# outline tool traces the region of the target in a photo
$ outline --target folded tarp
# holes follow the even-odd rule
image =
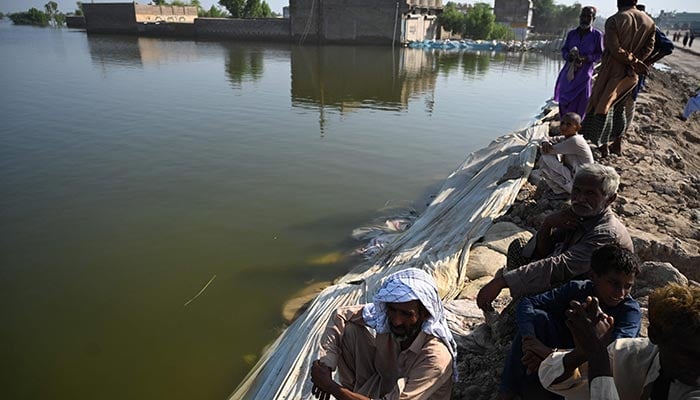
[[[369,302],[385,277],[399,270],[411,267],[421,268],[434,275],[442,299],[451,300],[458,295],[465,283],[469,249],[473,243],[482,237],[496,218],[504,214],[515,199],[533,166],[539,142],[548,133],[548,125],[538,122],[527,128],[498,138],[487,147],[473,153],[448,177],[432,202],[410,228],[380,251],[375,258],[359,266],[319,294],[306,311],[284,331],[280,337],[272,344],[230,398],[235,399],[312,399],[309,366],[317,355],[319,338],[326,326],[332,312],[338,307]]]

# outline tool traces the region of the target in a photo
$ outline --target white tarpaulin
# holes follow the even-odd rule
[[[473,153],[448,177],[432,202],[410,228],[380,251],[373,260],[359,266],[320,293],[310,306],[267,350],[260,360],[232,395],[230,399],[312,399],[308,368],[318,352],[318,341],[333,311],[338,307],[369,302],[385,277],[401,269],[412,267],[424,269],[434,276],[443,299],[454,299],[463,287],[466,279],[466,269],[470,246],[485,234],[495,218],[504,214],[513,202],[533,166],[540,140],[547,136],[549,124],[537,124],[523,130],[498,138],[487,147]]]

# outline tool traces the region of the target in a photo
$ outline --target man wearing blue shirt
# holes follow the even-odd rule
[[[617,245],[606,245],[594,251],[591,260],[591,280],[581,281],[571,281],[557,288],[538,295],[523,297],[517,306],[516,315],[518,333],[514,339],[510,353],[507,357],[502,376],[502,381],[499,392],[499,399],[511,399],[517,395],[523,398],[545,398],[555,396],[544,390],[537,379],[537,370],[541,361],[558,348],[573,348],[574,344],[571,334],[565,324],[566,318],[565,312],[570,306],[571,301],[585,302],[587,297],[598,297],[603,312],[614,318],[614,326],[605,339],[609,342],[621,338],[637,337],[640,331],[641,315],[639,304],[629,295],[639,269],[638,262],[633,253]]]

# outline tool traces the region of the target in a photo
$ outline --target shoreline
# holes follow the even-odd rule
[[[644,264],[633,295],[640,303],[644,312],[642,336],[646,336],[646,300],[651,289],[671,281],[700,286],[700,231],[696,228],[700,222],[700,115],[695,115],[685,123],[676,118],[700,82],[700,76],[693,66],[700,62],[700,53],[681,48],[658,63],[670,66],[672,71],[652,70],[647,79],[647,87],[637,99],[635,119],[625,135],[622,156],[596,157],[596,162],[613,167],[620,173],[621,183],[618,198],[612,206],[633,237],[635,252]],[[468,268],[472,273],[458,299],[461,315],[460,354],[458,358],[461,380],[455,384],[452,398],[489,399],[495,397],[503,360],[509,348],[514,326],[506,326],[496,318],[486,324],[475,308],[474,300],[476,293],[491,277],[495,270],[489,266],[506,256],[494,243],[512,240],[512,235],[527,235],[537,229],[546,214],[565,206],[568,201],[544,199],[542,188],[525,183],[507,212],[494,221],[490,231],[496,230],[496,236],[489,237],[489,233],[472,247]],[[497,310],[501,310],[510,302],[510,296],[503,292],[495,302]],[[552,122],[550,135],[558,132],[558,122]]]

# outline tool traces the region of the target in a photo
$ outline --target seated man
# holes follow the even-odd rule
[[[558,348],[570,349],[574,347],[572,336],[565,324],[565,313],[571,301],[585,302],[586,298],[592,296],[599,298],[604,313],[614,317],[614,324],[607,342],[620,338],[637,337],[641,327],[641,313],[639,305],[629,294],[639,271],[638,261],[634,254],[616,245],[607,245],[595,250],[591,258],[591,280],[570,282],[550,291],[538,295],[522,298],[518,304],[515,316],[518,327],[518,332],[513,341],[511,351],[506,359],[499,392],[499,399],[511,399],[518,395],[522,398],[559,398],[544,390],[540,384],[536,373],[542,360],[547,357]]]
[[[649,338],[618,339],[609,345],[601,337],[615,320],[599,310],[595,299],[589,299],[583,304],[572,302],[572,309],[567,312],[567,324],[573,335],[576,346],[573,351],[553,353],[543,361],[539,370],[539,376],[543,386],[569,399],[585,399],[628,400],[651,399],[687,400],[700,398],[700,288],[672,284],[654,291],[649,297]],[[588,358],[588,368],[577,368],[583,363],[579,360]]]
[[[577,134],[581,127],[581,118],[577,113],[569,112],[562,117],[560,131],[563,136],[556,136],[540,143],[542,154],[540,160],[541,170],[545,181],[554,193],[571,193],[573,182],[573,177],[578,167],[584,164],[595,163],[590,147],[582,136]]]
[[[613,168],[597,164],[586,164],[579,167],[574,178],[570,207],[547,216],[536,234],[523,248],[519,248],[519,242],[513,242],[509,248],[506,271],[501,271],[478,292],[477,305],[483,310],[492,310],[491,303],[505,287],[509,288],[512,298],[539,293],[557,286],[590,271],[590,255],[597,248],[607,244],[616,244],[628,250],[633,251],[632,241],[628,232],[609,207],[615,199],[619,183],[619,176]]]
[[[422,270],[410,268],[389,276],[375,296],[373,303],[339,308],[331,319],[321,339],[320,358],[313,362],[311,370],[312,392],[316,397],[325,400],[331,395],[338,399],[450,399],[457,348],[446,322],[443,305],[432,277]],[[337,366],[339,383],[335,383],[330,374]],[[375,338],[367,328],[373,328],[376,332]]]

